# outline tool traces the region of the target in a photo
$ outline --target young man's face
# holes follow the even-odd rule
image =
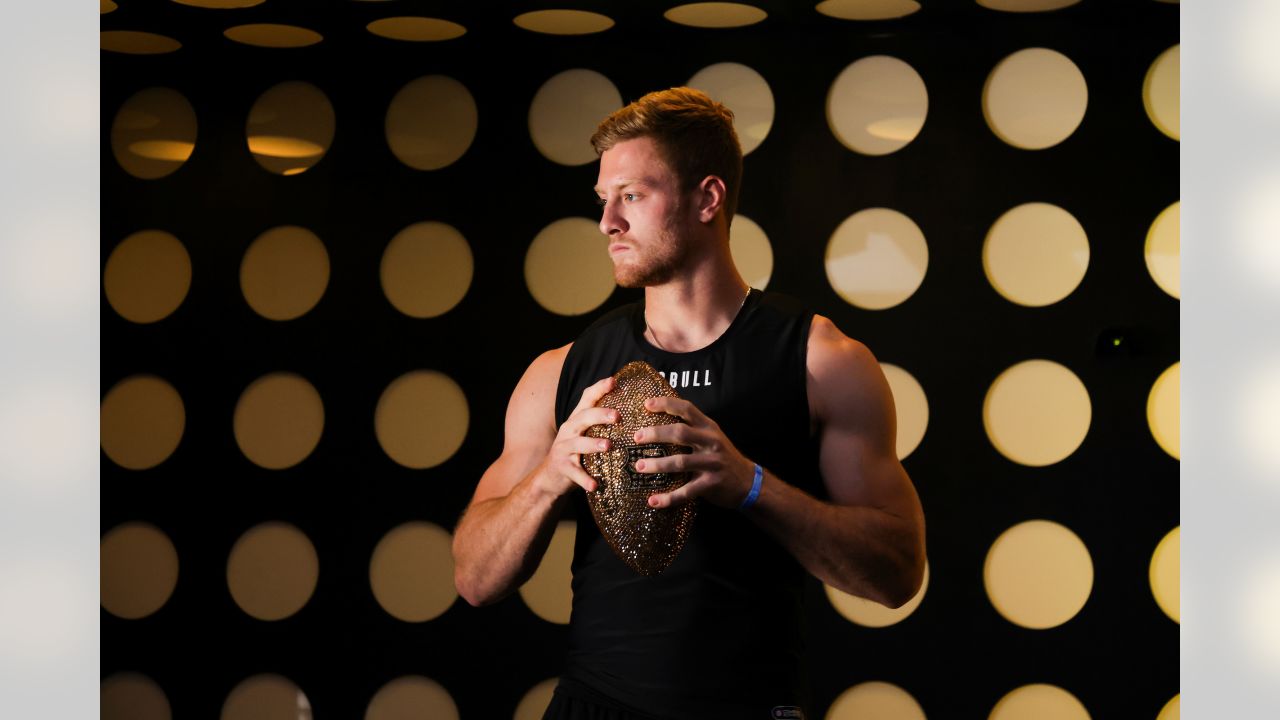
[[[671,279],[688,254],[683,225],[687,211],[676,176],[663,160],[657,144],[652,138],[642,137],[618,143],[601,155],[597,194],[604,203],[599,228],[608,238],[608,251],[614,264],[615,280],[621,287],[640,287],[662,284]]]

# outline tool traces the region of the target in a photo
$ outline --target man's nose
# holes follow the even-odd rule
[[[602,209],[602,213],[599,228],[602,233],[610,237],[624,233],[629,227],[625,220],[617,209],[617,205],[613,202],[608,202]]]

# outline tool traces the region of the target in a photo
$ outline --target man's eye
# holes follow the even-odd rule
[[[636,195],[632,193],[626,193],[622,196],[630,201],[635,199]]]

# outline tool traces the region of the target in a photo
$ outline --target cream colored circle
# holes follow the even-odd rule
[[[275,674],[260,674],[245,679],[230,692],[221,709],[220,720],[304,720],[311,717],[311,706],[309,700],[301,688],[283,676]]]
[[[1233,438],[1243,457],[1254,467],[1262,471],[1257,476],[1273,483],[1277,478],[1275,473],[1280,470],[1280,443],[1275,442],[1280,435],[1280,358],[1273,355],[1260,364],[1254,367],[1236,382],[1235,397],[1231,414],[1235,427]]]
[[[323,39],[322,35],[310,29],[286,24],[257,23],[234,26],[224,30],[224,36],[234,41],[253,46],[273,48],[295,48],[304,47],[320,43]]]
[[[664,17],[670,21],[678,24],[703,28],[730,28],[747,26],[761,22],[767,17],[767,13],[762,9],[746,4],[726,2],[701,2],[672,7],[663,13]]]
[[[553,677],[539,683],[526,692],[518,704],[512,720],[541,720],[553,697],[555,688],[560,679]]]
[[[466,294],[473,279],[474,261],[469,244],[458,230],[442,222],[419,222],[404,228],[389,243],[382,256],[380,267],[380,279],[383,292],[391,304],[402,313],[417,318],[430,318],[440,316],[454,308]]]
[[[1086,387],[1070,369],[1052,361],[1037,359],[1018,363],[1005,370],[992,384],[984,400],[983,419],[987,434],[996,449],[1011,461],[1030,466],[1045,466],[1058,462],[1072,454],[1084,440],[1091,422],[1091,402]]]
[[[388,532],[378,543],[371,558],[369,574],[372,591],[380,606],[391,615],[406,622],[423,622],[435,619],[446,612],[458,597],[454,582],[454,565],[452,553],[452,537],[448,531],[432,523],[417,521],[403,524]]]
[[[1180,716],[1180,694],[1173,697],[1161,710],[1156,720],[1179,720]]]
[[[1061,625],[1076,616],[1088,599],[1092,589],[1094,573],[1089,551],[1077,535],[1059,523],[1043,520],[1030,520],[1011,527],[999,536],[988,551],[983,570],[984,585],[989,599],[1000,615],[1014,624],[1031,629],[1045,629]]]
[[[880,20],[901,18],[916,12],[922,7],[916,0],[824,0],[816,5],[815,10],[822,14],[839,19],[854,20]]]
[[[172,716],[170,704],[162,688],[150,678],[139,673],[126,672],[113,674],[101,682],[100,697],[100,720],[170,720]]]
[[[546,158],[561,165],[576,166],[594,162],[597,157],[590,140],[600,122],[622,106],[621,95],[613,83],[602,74],[586,69],[570,69],[553,76],[538,89],[530,105],[528,123],[531,138],[538,151]]]
[[[923,234],[915,223],[904,214],[885,208],[870,208],[858,212],[843,221],[830,238],[826,249],[825,266],[828,281],[836,292],[847,302],[863,309],[879,310],[895,306],[909,298],[923,282],[928,263],[928,248]]]
[[[182,47],[181,43],[170,37],[154,33],[135,31],[116,30],[100,32],[100,46],[102,50],[137,55],[150,55],[174,52]]]
[[[138,619],[151,615],[165,605],[175,589],[179,574],[179,559],[175,548],[167,535],[152,524],[139,522],[130,522],[115,527],[103,537],[100,543],[100,560],[101,606],[113,615],[126,619]]]
[[[1144,78],[1143,89],[1143,101],[1148,117],[1158,130],[1174,140],[1180,140],[1180,45],[1174,45],[1160,54],[1152,64]]]
[[[109,304],[122,317],[132,322],[143,324],[155,322],[172,314],[182,303],[190,289],[192,273],[190,256],[181,242],[170,233],[158,230],[143,230],[129,235],[112,250],[105,267],[103,277],[103,289]]]
[[[1280,290],[1280,228],[1280,167],[1264,175],[1253,177],[1234,187],[1230,206],[1223,214],[1231,218],[1231,226],[1226,234],[1231,238],[1237,266],[1232,270],[1242,278],[1249,278],[1257,288],[1273,294]],[[1280,15],[1280,4],[1276,4],[1277,14]],[[1280,42],[1277,51],[1280,55]]]
[[[310,455],[319,442],[324,426],[324,406],[319,394],[311,383],[296,373],[279,372],[261,376],[244,390],[237,403],[233,419],[234,434],[238,445],[247,458],[259,466],[270,469],[283,469],[297,464]]]
[[[775,113],[774,98],[768,83],[757,71],[743,64],[728,62],[723,62],[704,67],[688,80],[687,86],[703,91],[714,100],[730,108],[734,114],[733,124],[744,156],[748,155],[762,143],[771,129]]]
[[[431,468],[445,462],[455,454],[465,440],[469,424],[469,406],[462,388],[450,377],[440,372],[429,370],[416,370],[401,375],[384,390],[375,409],[375,431],[379,444],[391,459],[404,466],[415,469]]]
[[[318,556],[312,543],[302,531],[292,524],[274,521],[260,524],[246,531],[236,542],[229,555],[226,572],[228,586],[233,599],[244,612],[258,619],[268,621],[280,620],[294,615],[309,601],[316,587],[319,569]]]
[[[1087,236],[1082,226],[1068,211],[1049,203],[1033,202],[1020,205],[1007,211],[998,218],[987,233],[983,248],[983,266],[988,280],[1000,295],[1017,304],[1032,307],[1046,306],[1062,300],[1077,288],[1086,273],[1090,257],[1090,248]]]
[[[193,152],[197,138],[197,118],[189,101],[181,94],[169,88],[152,87],[136,92],[122,104],[113,121],[111,133],[111,142],[113,155],[122,168],[131,175],[143,179],[157,179],[167,176],[183,165]]]
[[[1175,622],[1180,623],[1180,526],[1170,531],[1158,544],[1153,554],[1149,567],[1148,579],[1155,599],[1160,609]]]
[[[370,33],[389,39],[416,42],[436,42],[454,39],[465,34],[467,30],[464,26],[450,21],[435,18],[402,16],[379,19],[369,23],[366,28]]]
[[[1019,687],[1002,697],[993,708],[988,720],[1090,720],[1090,715],[1080,701],[1067,691],[1057,686],[1045,684],[1032,684]]]
[[[299,81],[286,81],[269,88],[254,103],[247,118],[245,131],[248,149],[257,163],[270,172],[287,176],[299,174],[311,168],[323,158],[332,143],[336,123],[334,109],[327,96],[315,85]]]
[[[1147,236],[1144,251],[1146,265],[1151,276],[1159,287],[1174,298],[1180,298],[1180,201],[1173,203],[1159,214],[1153,222]]]
[[[550,312],[565,316],[581,315],[596,309],[611,296],[616,286],[612,261],[607,253],[606,243],[595,221],[574,217],[555,221],[539,232],[530,245],[525,257],[524,272],[526,284],[535,301]]]
[[[1081,0],[976,0],[977,4],[990,9],[1009,12],[1041,12],[1057,10],[1077,4]]]
[[[265,318],[280,321],[295,319],[310,311],[319,301],[327,288],[330,272],[329,258],[324,243],[310,230],[297,226],[281,226],[269,230],[258,236],[245,252],[240,267],[240,285],[243,296],[252,309]]]
[[[266,0],[173,0],[174,2],[185,5],[211,9],[235,9],[251,7],[262,4]]]
[[[117,4],[111,0],[100,0],[100,14],[105,14],[113,11],[118,8]]]
[[[1025,149],[1044,149],[1058,144],[1071,135],[1081,123],[1087,107],[1088,93],[1086,82],[1078,67],[1065,55],[1046,48],[1028,48],[1011,54],[998,63],[987,78],[983,93],[983,112],[988,125],[999,138],[1010,145]]]
[[[1180,361],[1163,371],[1154,384],[1149,394],[1147,406],[1147,421],[1152,435],[1161,448],[1175,459],[1180,459]]]
[[[572,572],[571,567],[576,536],[576,523],[572,521],[560,521],[557,525],[547,550],[534,574],[519,589],[520,594],[527,606],[539,617],[549,622],[560,624],[568,624],[572,606]]]
[[[517,26],[529,31],[554,35],[581,35],[597,33],[613,27],[614,21],[603,14],[579,10],[556,9],[525,12],[515,17],[513,21]]]
[[[927,562],[922,583],[915,596],[901,607],[893,609],[871,600],[851,595],[828,585],[823,586],[828,600],[836,611],[847,620],[863,627],[880,628],[897,624],[911,615],[921,603],[928,587],[930,573]]]
[[[1225,609],[1228,617],[1232,617],[1235,632],[1234,645],[1242,651],[1237,655],[1240,668],[1249,668],[1254,677],[1261,675],[1275,676],[1280,670],[1280,615],[1275,611],[1280,605],[1280,558],[1272,549],[1268,557],[1250,560],[1247,565],[1242,563],[1236,571],[1236,581],[1230,589],[1231,607]]]
[[[385,120],[385,137],[392,152],[402,163],[419,170],[437,170],[448,166],[459,160],[471,146],[478,128],[478,110],[471,92],[459,81],[443,75],[432,75],[418,78],[408,83],[397,92],[390,103]]]
[[[119,381],[104,397],[100,410],[101,447],[106,455],[119,466],[134,470],[144,470],[157,466],[174,452],[182,438],[185,426],[185,408],[180,395],[167,381],[152,375],[135,375]]]
[[[730,228],[730,251],[736,267],[743,278],[750,286],[762,290],[767,287],[773,270],[773,253],[771,244],[763,229],[751,219],[740,214],[735,214]]]
[[[447,689],[430,678],[414,675],[400,677],[385,684],[372,698],[364,716],[364,720],[458,720],[459,714],[456,704]]]
[[[918,702],[906,691],[899,686],[884,682],[874,681],[860,683],[842,692],[831,705],[825,716],[825,720],[867,720],[871,719],[914,720],[924,720],[926,716]]]
[[[904,147],[917,137],[924,124],[928,109],[928,94],[921,76],[907,62],[885,55],[875,55],[857,60],[846,67],[833,81],[826,98],[826,118],[831,131],[845,147],[863,154],[877,156],[892,153]]]
[[[927,429],[929,414],[928,402],[924,390],[917,380],[903,368],[882,362],[880,366],[890,387],[894,403],[897,422],[896,453],[899,460],[905,459],[917,448]]]

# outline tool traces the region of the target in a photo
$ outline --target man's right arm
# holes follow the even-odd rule
[[[592,490],[596,482],[579,465],[580,454],[604,449],[601,440],[581,435],[590,425],[614,422],[615,410],[594,407],[595,402],[612,388],[613,378],[605,378],[585,390],[576,409],[558,430],[555,425],[555,400],[560,373],[569,345],[541,354],[529,367],[511,395],[506,418],[504,446],[501,456],[486,470],[467,509],[456,528],[452,546],[457,590],[472,606],[491,604],[509,595],[533,574],[548,546],[565,500],[575,487]]]

